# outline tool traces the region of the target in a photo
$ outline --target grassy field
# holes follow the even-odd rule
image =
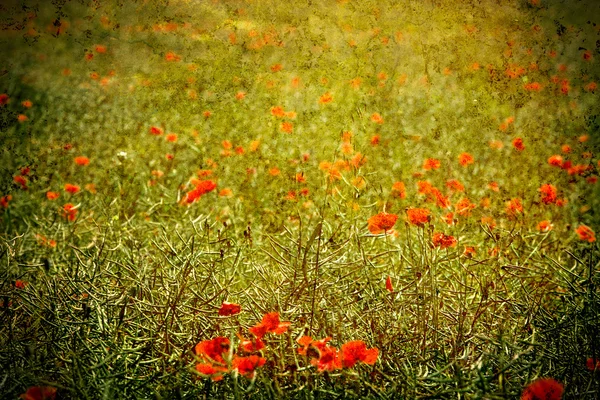
[[[0,15],[0,397],[32,399],[198,398],[579,399],[596,399],[600,390],[600,262],[595,232],[600,232],[600,112],[597,84],[600,79],[600,6],[594,1],[523,0],[483,1],[307,1],[287,3],[270,0],[58,1],[3,1]]]

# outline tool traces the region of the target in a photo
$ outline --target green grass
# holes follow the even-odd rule
[[[588,357],[600,358],[599,244],[581,240],[575,230],[583,224],[600,233],[599,147],[598,92],[588,85],[599,80],[599,7],[593,2],[524,1],[430,2],[322,1],[318,2],[233,1],[109,2],[12,2],[0,8],[0,88],[11,100],[0,108],[0,196],[13,196],[6,207],[0,207],[0,394],[14,399],[33,386],[55,386],[58,398],[429,398],[486,399],[519,398],[524,387],[540,377],[552,377],[564,385],[564,399],[594,399],[600,389],[599,374],[585,367]],[[231,370],[216,382],[196,374],[195,344],[221,336],[232,340],[231,355],[238,350],[239,338],[271,311],[292,324],[285,334],[265,336],[264,364],[251,380]],[[377,363],[321,373],[298,350],[301,336],[330,337],[333,347],[358,339],[379,350]],[[382,211],[399,215],[392,232],[371,234],[366,220]],[[185,199],[201,169],[218,187],[189,205]],[[445,209],[418,192],[418,181],[428,181],[450,200]],[[405,211],[411,207],[431,210],[430,222],[418,227],[409,223]],[[544,204],[538,188],[552,183],[564,205]],[[443,250],[432,243],[438,231],[456,238],[456,245]],[[223,301],[241,304],[242,313],[227,317],[217,315]],[[548,158],[559,153],[581,171],[549,165]],[[524,212],[509,216],[506,202],[521,198]],[[456,204],[466,197],[476,208],[461,216]],[[463,168],[457,159],[464,151],[474,156],[474,163]],[[69,202],[78,209],[72,222],[61,210]],[[450,190],[445,184],[455,178],[465,187],[464,193]],[[439,170],[422,169],[428,157],[440,160]],[[406,185],[406,198],[400,198],[391,186],[400,181]],[[275,117],[270,110],[277,105],[296,116]],[[27,190],[13,180],[26,167]],[[63,188],[66,183],[80,185],[81,192],[69,195]],[[76,156],[90,157],[89,166],[76,165]],[[538,222],[551,222],[552,230],[540,233]],[[541,82],[541,92],[526,90],[530,82]],[[326,171],[324,161],[339,169],[339,176]],[[293,124],[292,134],[281,131],[284,120]],[[523,138],[524,151],[512,147],[515,138]],[[175,144],[164,139],[169,132],[178,134]],[[151,126],[163,129],[163,135],[150,135]],[[48,191],[61,193],[55,201],[45,197]],[[381,124],[371,120],[374,112],[384,117]],[[512,79],[506,71],[525,68]],[[389,276],[395,291],[385,290]],[[453,211],[453,225],[443,221]],[[224,140],[233,145],[227,157]],[[332,102],[318,101],[329,92]],[[218,195],[226,187],[233,195]]]

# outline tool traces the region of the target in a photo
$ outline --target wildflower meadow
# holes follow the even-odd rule
[[[306,0],[286,2],[265,0],[8,0],[0,2],[0,399],[498,399],[547,400],[600,398],[600,256],[596,235],[600,233],[600,3],[594,0]]]

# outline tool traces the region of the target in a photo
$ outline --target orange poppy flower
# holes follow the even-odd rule
[[[218,315],[223,316],[229,316],[239,314],[241,311],[241,306],[235,303],[223,302],[218,312]]]
[[[23,107],[27,108],[31,108],[33,104],[30,100],[26,100],[21,103]]]
[[[219,196],[222,197],[226,197],[228,198],[233,197],[233,192],[232,190],[228,188],[225,188],[219,191]]]
[[[57,199],[60,195],[60,194],[61,193],[57,192],[48,191],[46,194],[47,199],[52,201],[53,200]]]
[[[411,208],[406,211],[409,223],[414,224],[412,225],[422,226],[430,221],[430,210],[423,208]]]
[[[458,158],[461,166],[465,167],[469,165],[474,163],[474,158],[471,154],[464,152],[460,154]]]
[[[293,132],[293,125],[291,122],[285,121],[280,125],[280,129],[284,132],[290,134]]]
[[[171,134],[166,135],[165,140],[166,138],[166,141],[173,143],[177,142],[178,138],[178,135],[173,133],[169,133]]]
[[[245,98],[246,94],[246,92],[240,91],[236,93],[235,97],[237,100],[241,100]]]
[[[270,68],[273,73],[278,72],[282,70],[283,68],[284,67],[280,64],[275,64],[270,67]]]
[[[395,182],[392,186],[392,194],[397,197],[401,199],[405,199],[406,198],[406,194],[405,185],[403,182]]]
[[[551,222],[547,220],[542,220],[544,221],[540,221],[537,226],[538,231],[543,232],[547,232],[551,230],[552,230],[553,226]]]
[[[425,170],[436,170],[440,168],[441,164],[441,163],[438,159],[430,158],[429,158],[424,161],[423,168]]]
[[[451,179],[446,182],[446,186],[450,189],[457,192],[463,192],[465,188],[464,187],[459,181],[455,179]]]
[[[371,116],[371,121],[378,124],[383,124],[384,122],[384,120],[382,116],[378,113],[373,113]]]
[[[476,250],[475,247],[471,246],[465,246],[465,251],[464,249],[463,255],[470,258],[474,256],[476,254]]]
[[[167,52],[165,55],[165,60],[171,62],[177,62],[181,60],[181,57],[175,53],[173,52]]]
[[[327,92],[320,96],[319,101],[320,104],[327,104],[333,101],[333,98],[329,92]]]
[[[269,174],[272,176],[276,176],[280,175],[280,169],[276,167],[274,167],[269,169]]]
[[[79,156],[74,158],[74,162],[78,165],[82,166],[86,166],[90,164],[89,163],[90,161],[88,157],[84,156]]]
[[[510,216],[515,216],[518,214],[523,213],[523,206],[520,198],[514,198],[507,202],[506,207],[506,213]]]
[[[275,106],[271,108],[271,114],[276,117],[281,118],[285,116],[286,114],[284,110],[281,106]]]
[[[379,234],[383,232],[386,232],[393,228],[399,216],[395,214],[383,213],[378,214],[373,216],[368,219],[368,227],[369,231],[373,234]]]
[[[29,119],[26,115],[22,114],[19,114],[17,118],[19,122],[24,122],[28,120]]]
[[[457,202],[457,203],[455,207],[458,214],[462,216],[469,216],[471,212],[476,206],[475,204],[471,203],[469,199],[468,198],[464,198]]]
[[[528,83],[524,84],[524,89],[528,91],[532,91],[537,92],[541,91],[543,88],[543,86],[538,82],[530,82],[532,83]]]
[[[443,249],[456,246],[457,242],[457,241],[454,237],[449,235],[445,235],[444,233],[434,233],[432,237],[432,241],[434,245],[434,246],[439,247]]]
[[[554,166],[561,167],[563,164],[563,157],[559,155],[554,155],[550,157],[549,157],[547,162],[548,162],[549,165]]]
[[[595,234],[595,233],[591,228],[583,224],[581,225],[575,229],[575,231],[579,236],[580,240],[585,241],[592,243],[596,241]]]

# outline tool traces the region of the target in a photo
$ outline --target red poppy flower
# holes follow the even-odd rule
[[[210,377],[214,381],[218,381],[223,379],[223,373],[226,373],[228,371],[226,367],[207,363],[198,363],[195,368],[197,372],[203,376]]]
[[[28,282],[21,280],[16,280],[15,283],[15,287],[19,289],[23,289],[27,286]]]
[[[392,283],[391,278],[392,277],[388,276],[385,283],[386,290],[390,291],[388,292],[392,292],[394,291]]]
[[[195,184],[195,188],[188,192],[186,195],[185,201],[189,204],[195,201],[203,195],[213,190],[217,187],[216,183],[210,180],[204,181],[197,181]]]
[[[9,204],[9,203],[12,199],[12,195],[6,195],[0,198],[0,205],[4,208],[8,208]]]
[[[162,129],[158,127],[152,126],[149,131],[150,133],[150,134],[158,136],[163,134],[163,130]]]
[[[254,326],[249,329],[250,333],[259,338],[262,338],[266,333],[270,333],[281,334],[286,332],[291,324],[291,322],[280,322],[279,313],[275,312],[271,312],[264,315],[262,319],[261,323]]]
[[[62,216],[71,222],[75,220],[78,211],[73,204],[69,203],[68,203],[63,206],[62,212]]]
[[[223,302],[221,307],[218,312],[218,315],[223,316],[229,316],[237,314],[241,312],[241,306],[237,304],[233,303]]]
[[[574,229],[579,236],[580,240],[587,241],[591,243],[596,241],[595,234],[595,233],[591,228],[587,226],[582,224],[578,228]]]
[[[545,204],[552,204],[556,202],[557,198],[557,190],[555,186],[550,184],[544,184],[540,187],[539,191],[542,197],[541,201]]]
[[[1,95],[0,93],[0,106],[4,106],[9,103],[10,99],[8,95],[6,93],[2,93]]]
[[[341,358],[343,367],[347,368],[351,368],[359,361],[371,365],[375,363],[379,354],[379,350],[376,348],[367,349],[366,344],[362,341],[358,340],[356,341],[351,341],[346,343],[341,346]]]
[[[564,389],[562,384],[551,378],[543,378],[535,381],[526,387],[521,396],[521,400],[561,400]]]
[[[266,363],[266,359],[257,355],[250,355],[252,356],[242,357],[235,356],[232,362],[233,369],[237,369],[240,374],[248,378],[252,378],[255,374],[255,369],[262,366]]]
[[[596,359],[591,357],[586,360],[586,366],[588,370],[593,371],[600,371],[600,359]]]
[[[20,395],[19,397],[24,400],[54,400],[56,396],[57,389],[53,387],[49,387],[47,386],[43,387],[39,386],[35,386],[27,389],[25,393]]]
[[[27,190],[27,178],[24,176],[20,175],[16,175],[12,178],[15,183],[20,185],[22,190]]]
[[[523,141],[523,139],[518,137],[518,138],[513,139],[512,144],[514,148],[518,151],[523,151],[525,148]]]
[[[211,340],[206,340],[199,343],[195,346],[195,354],[209,362],[215,362],[223,364],[225,363],[223,356],[230,351],[229,350],[230,342],[228,338],[222,337],[217,337]]]
[[[389,231],[395,224],[398,218],[397,214],[380,213],[374,216],[373,216],[368,219],[368,228],[371,233],[376,234]]]
[[[412,208],[407,210],[407,215],[409,223],[414,224],[412,225],[422,226],[430,221],[430,212],[428,209],[420,208]]]
[[[240,340],[240,347],[244,352],[249,353],[254,353],[259,351],[266,347],[265,346],[265,345],[261,338],[255,337],[252,339],[246,339],[238,335],[238,337]]]
[[[74,185],[68,183],[64,185],[64,190],[72,194],[75,194],[79,192],[80,191],[80,187],[78,185]]]
[[[319,354],[319,359],[315,358],[311,359],[311,364],[317,367],[318,372],[331,371],[342,368],[342,363],[337,348],[332,346],[324,345],[325,344],[316,346],[314,344],[319,342],[313,342],[312,344],[317,350]]]

